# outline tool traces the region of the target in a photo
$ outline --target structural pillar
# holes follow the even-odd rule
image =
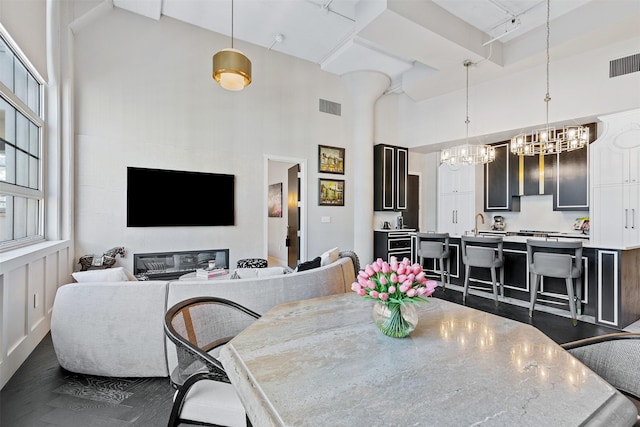
[[[354,142],[354,171],[353,175],[354,187],[353,193],[354,197],[354,250],[358,255],[363,266],[371,262],[373,258],[374,236],[373,209],[374,191],[373,187],[374,177],[373,167],[374,159],[373,151],[375,122],[375,103],[390,85],[390,78],[383,73],[372,71],[354,71],[343,75],[342,78],[352,98],[354,118],[353,122]]]

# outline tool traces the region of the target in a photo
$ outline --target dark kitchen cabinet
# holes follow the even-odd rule
[[[382,144],[374,145],[374,211],[395,211],[407,209],[408,148],[393,146]]]
[[[517,194],[518,174],[518,156],[511,154],[509,147],[509,141],[494,144],[495,152],[495,161],[485,164],[484,189],[484,208],[485,212],[498,211],[520,211],[519,197],[513,197]]]
[[[588,178],[589,158],[589,150],[587,146],[586,148],[556,154],[553,158],[554,168],[553,209],[557,211],[585,211],[589,210],[589,182]],[[589,129],[589,143],[595,140],[596,134],[595,122],[588,125]]]
[[[374,259],[380,258],[389,263],[391,255],[402,261],[405,257],[411,259],[412,255],[412,240],[410,232],[401,230],[385,231],[376,231],[374,233]]]

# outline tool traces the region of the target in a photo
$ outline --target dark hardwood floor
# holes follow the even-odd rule
[[[40,427],[63,426],[67,427],[164,426],[168,419],[174,392],[167,378],[107,378],[81,375],[68,372],[59,367],[53,348],[50,335],[47,335],[12,378],[0,392],[0,427]],[[529,318],[527,308],[501,303],[497,308],[491,299],[470,295],[467,300],[467,306],[533,325],[559,344],[587,337],[607,334],[618,330],[583,322],[574,327],[568,318],[537,311],[533,318]],[[462,293],[450,289],[443,291],[439,288],[433,296],[458,303],[462,301]]]

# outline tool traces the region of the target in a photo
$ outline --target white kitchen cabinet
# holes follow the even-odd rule
[[[594,168],[591,174],[591,184],[595,186],[619,184],[629,184],[640,183],[640,148],[622,148],[620,144],[616,144],[616,140],[624,140],[624,138],[614,138],[613,140],[607,141],[591,150],[591,158],[595,160],[591,162]],[[640,144],[640,129],[635,134],[636,144]]]
[[[471,192],[475,192],[475,166],[469,165],[448,165],[444,164],[439,166],[438,173],[438,186],[440,194],[458,193]]]
[[[475,167],[468,165],[457,165],[453,166],[445,165],[440,165],[438,172],[438,189],[439,194],[438,203],[438,232],[447,232],[452,235],[460,235],[467,231],[472,230],[474,226],[475,208]]]
[[[597,186],[593,191],[593,205],[591,221],[594,225],[591,228],[591,239],[600,246],[621,247],[634,246],[640,244],[640,184]]]
[[[590,213],[591,239],[593,243],[601,246],[624,247],[640,245],[640,170],[640,110],[633,111],[598,118],[603,122],[604,132],[590,147],[591,194],[592,198]]]

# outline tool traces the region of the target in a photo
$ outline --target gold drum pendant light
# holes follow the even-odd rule
[[[224,89],[234,91],[239,91],[250,84],[252,80],[251,75],[251,61],[240,51],[233,48],[233,23],[234,19],[233,17],[234,9],[233,0],[231,0],[231,48],[224,49],[216,53],[213,57],[213,71],[212,75],[215,81],[221,85]]]

